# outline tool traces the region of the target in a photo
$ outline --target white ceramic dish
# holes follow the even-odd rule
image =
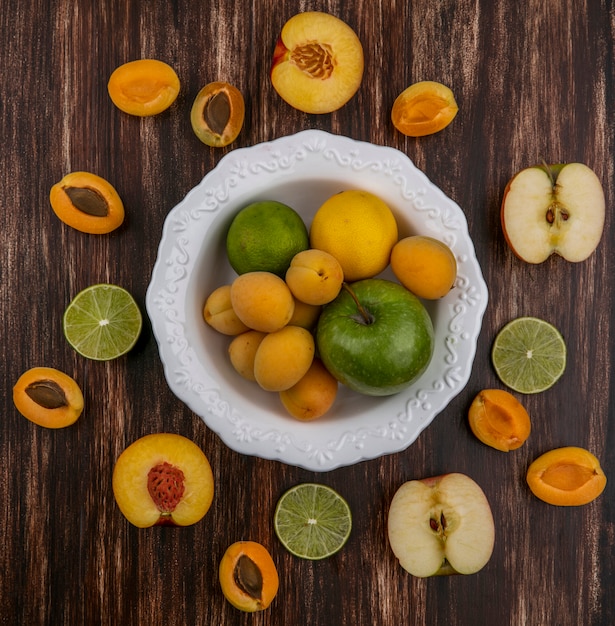
[[[170,389],[233,449],[241,453],[279,461],[314,471],[324,471],[404,450],[468,383],[488,295],[462,209],[445,195],[400,151],[314,130],[310,130],[228,153],[167,217],[145,302]],[[211,330],[201,318],[204,301],[213,288],[232,281],[235,275],[225,256],[225,233],[236,211],[255,200],[274,199],[294,207],[309,225],[314,212],[328,196],[348,188],[361,188],[383,197],[397,216],[401,236],[416,233],[439,238],[451,247],[458,261],[458,275],[454,289],[443,299],[427,304],[434,323],[436,338],[434,356],[427,371],[413,385],[399,394],[381,399],[361,396],[341,387],[333,410],[315,422],[301,423],[286,414],[276,394],[263,391],[254,383],[242,380],[229,363],[226,351],[230,339]]]

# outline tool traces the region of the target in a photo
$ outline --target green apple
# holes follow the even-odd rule
[[[372,278],[345,285],[339,295],[331,302],[325,305],[319,319],[316,331],[316,337],[319,354],[327,369],[343,384],[356,391],[367,395],[382,396],[394,394],[405,388],[424,372],[432,357],[434,346],[434,330],[430,316],[420,300],[400,284],[384,279]]]

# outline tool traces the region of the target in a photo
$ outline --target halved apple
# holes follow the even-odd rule
[[[495,538],[494,521],[489,503],[480,486],[466,474],[450,473],[445,475],[419,480],[412,480],[403,484],[394,495],[390,506],[388,520],[388,535],[391,548],[403,568],[416,577],[457,574],[472,574],[483,568],[491,557]]]
[[[274,51],[270,78],[275,91],[291,106],[306,113],[320,114],[335,111],[345,104],[356,92],[361,84],[364,66],[363,48],[355,32],[345,22],[330,14],[317,11],[307,11],[291,17],[283,27]]]
[[[506,186],[501,207],[501,221],[505,239],[512,250],[520,259],[533,264],[542,263],[554,253],[571,262],[579,262],[588,258],[597,247],[603,231],[605,218],[605,200],[602,186],[596,174],[587,166],[580,163],[538,165],[524,169],[515,175]]]

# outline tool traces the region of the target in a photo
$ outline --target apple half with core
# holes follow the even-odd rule
[[[512,251],[522,260],[535,264],[542,263],[554,253],[571,262],[579,262],[588,258],[598,245],[603,232],[605,217],[605,199],[602,186],[596,174],[586,165],[579,163],[538,165],[521,170],[509,181],[504,192],[501,209],[501,222],[505,238]]]
[[[397,490],[390,504],[388,519],[388,535],[390,547],[404,570],[417,577],[475,573],[484,567],[492,555],[495,538],[494,521],[489,503],[480,486],[467,475],[460,473],[448,473],[440,476],[406,482]]]
[[[423,373],[430,361],[434,351],[434,330],[430,316],[420,300],[403,286],[390,280],[371,278],[344,285],[338,296],[331,302],[325,305],[319,319],[316,331],[318,351],[325,366],[338,381],[357,392],[374,396],[392,395],[404,389]]]

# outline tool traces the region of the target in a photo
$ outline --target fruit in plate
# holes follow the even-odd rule
[[[215,147],[223,147],[228,145],[236,139],[244,123],[245,106],[243,97],[240,91],[234,86],[224,82],[214,82],[206,85],[199,91],[192,106],[190,119],[193,130],[199,139],[208,146]]]
[[[157,525],[186,526],[198,522],[209,510],[214,495],[214,479],[208,459],[199,447],[191,440],[181,435],[170,433],[157,433],[145,436],[135,441],[124,450],[116,461],[112,477],[112,487],[115,499],[123,515],[134,525],[141,528]]]
[[[236,371],[246,380],[255,381],[254,364],[256,352],[261,342],[268,333],[253,330],[249,330],[236,336],[229,345],[228,350],[230,361]]]
[[[398,239],[398,228],[395,216],[388,205],[379,197],[367,191],[353,189],[340,192],[327,199],[317,210],[312,221],[309,234],[311,247],[327,252],[336,258],[342,267],[344,279],[348,282],[374,277],[388,266],[392,249]]]
[[[603,230],[605,218],[605,199],[602,186],[596,174],[586,165],[579,163],[538,165],[521,170],[508,183],[504,192],[501,209],[501,222],[505,239],[512,250],[520,259],[533,264],[541,263],[554,253],[571,262],[579,262],[588,258],[599,244]]]
[[[270,77],[274,89],[291,106],[306,113],[323,114],[337,110],[349,101],[359,88],[363,75],[364,61],[363,50],[360,40],[350,26],[331,14],[315,11],[309,11],[294,15],[284,25],[274,50]]]
[[[434,330],[430,316],[420,300],[404,287],[393,281],[375,278],[356,282],[345,286],[336,299],[324,307],[318,322],[316,334],[319,355],[327,369],[344,385],[363,394],[379,396],[395,394],[405,388],[424,372],[432,357],[434,346]]]
[[[436,81],[422,81],[413,84],[406,88],[396,99],[391,110],[391,119],[396,129],[407,136],[417,137],[424,136],[441,131],[452,122],[458,111],[458,107],[452,89]]]
[[[243,273],[232,282],[230,294],[232,307],[238,317],[248,328],[268,333],[277,331],[287,325],[294,312],[294,299],[290,290],[283,279],[272,273],[261,271]]]
[[[237,609],[248,612],[264,610],[271,604],[277,593],[279,585],[279,578],[275,564],[269,552],[262,544],[252,541],[237,541],[228,547],[220,561],[219,570],[219,580],[224,597]]]
[[[567,446],[548,451],[537,458],[531,463],[527,471],[526,478],[529,488],[536,497],[552,505],[565,506],[577,506],[586,504],[597,498],[605,488],[607,480],[598,460],[592,453],[583,448],[575,446]]]
[[[286,273],[285,280],[295,298],[312,305],[323,305],[333,300],[339,294],[344,278],[342,267],[334,256],[324,251],[315,249],[307,249],[294,256]]]
[[[391,502],[388,517],[388,536],[390,545],[402,568],[417,577],[457,574],[472,574],[483,568],[489,560],[493,551],[495,536],[494,520],[489,503],[481,487],[467,475],[460,473],[451,473],[440,476],[405,482],[396,492]]]
[[[294,385],[306,374],[314,358],[315,346],[312,334],[306,329],[295,326],[286,326],[280,330],[266,334],[257,347],[254,359],[254,377],[259,386],[268,391],[282,391],[288,389]]]
[[[222,334],[234,336],[249,330],[247,326],[240,320],[232,307],[231,298],[231,286],[227,284],[217,288],[207,297],[203,311],[203,316],[207,324]]]
[[[301,421],[310,421],[318,418],[328,412],[336,399],[338,388],[338,381],[324,366],[319,358],[314,358],[306,374],[294,385],[288,389],[280,392],[280,400],[290,415]]]
[[[402,239],[395,244],[391,252],[390,262],[392,271],[398,280],[408,289],[419,297],[426,299],[439,299],[449,293],[454,284],[457,274],[457,265],[455,257],[452,251],[445,243],[430,237],[418,235],[413,235]]]
[[[226,248],[228,259],[233,269],[239,274],[255,271],[267,271],[284,277],[292,259],[297,253],[308,248],[309,242],[307,229],[300,215],[288,205],[275,201],[259,201],[247,205],[235,215],[228,230],[226,240]]]
[[[48,428],[61,428],[71,425],[78,419],[82,412],[84,404],[84,400],[81,389],[75,380],[66,374],[54,368],[44,367],[33,367],[22,374],[17,381],[13,388],[13,400],[16,407],[21,414],[33,423]]]
[[[509,392],[499,389],[486,389],[479,392],[471,404],[468,415],[470,428],[476,437],[485,444],[498,450],[506,452],[516,449],[522,446],[529,436],[531,431],[531,422],[529,414],[523,405]]]

